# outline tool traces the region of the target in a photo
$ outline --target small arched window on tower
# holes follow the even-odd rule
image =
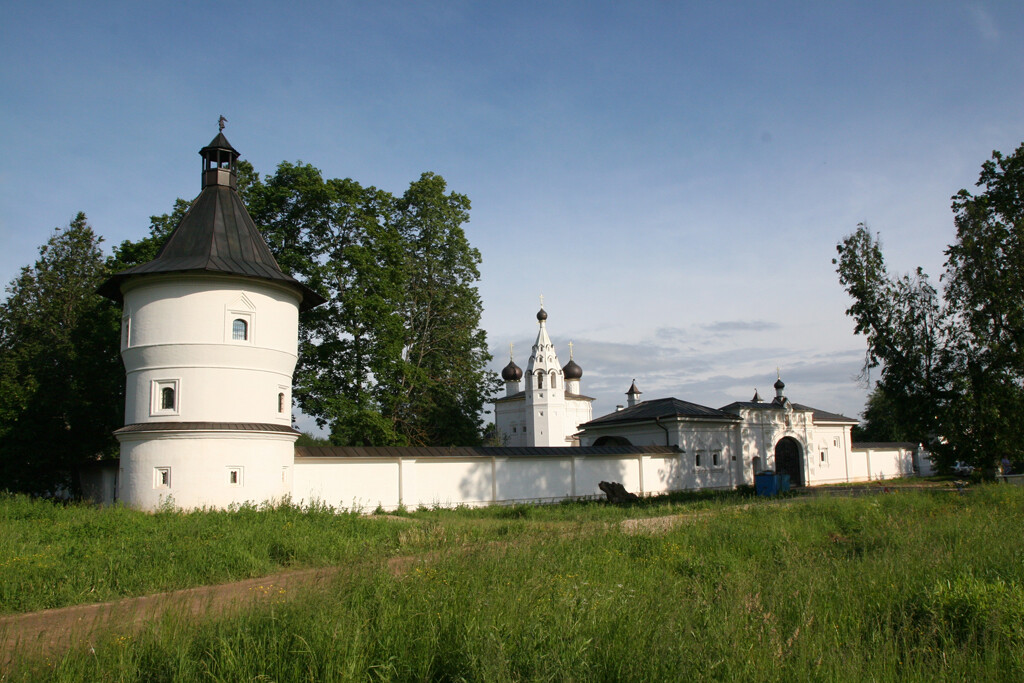
[[[239,341],[243,341],[248,340],[248,324],[246,320],[239,318],[235,318],[232,324],[232,340]]]
[[[278,413],[285,413],[285,395],[282,391],[278,395]]]
[[[173,387],[169,386],[165,386],[161,388],[160,395],[160,410],[174,410],[175,406],[175,391]]]
[[[553,370],[550,374],[550,388],[554,389],[558,387],[557,386],[556,374]]]
[[[152,384],[151,393],[151,405],[150,410],[152,415],[177,415],[179,410],[177,393],[179,381],[175,379],[166,379],[162,380],[154,380]]]
[[[543,371],[537,371],[537,389],[544,389],[544,375]]]

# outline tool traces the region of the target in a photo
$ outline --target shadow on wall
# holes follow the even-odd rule
[[[596,483],[603,478],[625,483],[633,477],[629,477],[629,459],[594,458],[587,466],[582,466],[581,459],[568,453],[564,456],[491,458],[482,459],[472,464],[458,486],[465,503],[515,502],[520,501],[558,501],[574,497],[603,495]]]

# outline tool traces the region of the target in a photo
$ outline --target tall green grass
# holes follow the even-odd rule
[[[38,610],[260,576],[288,569],[350,563],[372,554],[386,554],[400,545],[401,529],[395,524],[321,506],[301,507],[289,504],[258,507],[248,506],[232,511],[183,512],[170,510],[149,514],[121,507],[101,508],[85,505],[62,505],[20,496],[0,495],[0,613]]]
[[[22,660],[10,680],[695,680],[1022,680],[1024,670],[1024,489],[988,485],[964,496],[909,493],[856,499],[824,498],[787,504],[721,505],[663,533],[624,534],[615,525],[568,526],[587,533],[552,533],[551,519],[533,523],[531,515],[496,518],[498,511],[468,512],[415,528],[441,550],[397,577],[383,569],[382,556],[288,602],[195,623],[173,615],[141,633],[108,632],[91,652],[73,651],[60,658]],[[474,524],[512,540],[500,543],[470,543],[460,527]]]
[[[630,517],[671,514],[718,505],[730,505],[744,498],[742,493],[684,493],[645,500],[623,509],[593,500],[546,506],[517,505],[475,509],[430,509],[404,513],[405,524],[388,516],[364,515],[323,505],[244,506],[231,511],[206,510],[187,512],[167,509],[151,514],[120,507],[101,508],[89,505],[67,505],[0,493],[0,614],[60,607],[261,576],[289,569],[344,565],[390,554],[423,552],[446,544],[494,539],[504,540],[544,523],[560,526],[610,523]]]

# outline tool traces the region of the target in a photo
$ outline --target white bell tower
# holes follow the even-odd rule
[[[546,330],[547,313],[543,307],[543,297],[541,297],[541,308],[537,314],[539,329],[525,373],[526,412],[532,424],[532,433],[528,435],[528,446],[566,446],[565,413],[565,393],[564,376],[553,345]]]

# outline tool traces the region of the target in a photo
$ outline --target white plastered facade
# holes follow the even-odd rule
[[[291,385],[297,354],[299,293],[270,282],[241,277],[194,274],[154,275],[130,281],[123,286],[124,304],[121,350],[126,372],[126,423],[132,430],[117,432],[121,448],[119,498],[135,508],[152,509],[168,503],[185,508],[205,506],[226,507],[236,502],[280,500],[291,494],[295,435],[291,427]],[[280,431],[253,431],[251,424],[280,427]]]
[[[757,401],[735,403],[713,412],[724,414],[714,417],[690,417],[678,416],[641,420],[625,420],[583,425],[579,444],[586,447],[606,443],[630,444],[635,446],[666,445],[677,447],[682,455],[673,474],[674,488],[730,488],[740,485],[753,485],[755,473],[768,470],[786,471],[786,466],[777,458],[787,444],[797,460],[790,468],[792,485],[814,485],[878,480],[913,475],[912,451],[895,449],[859,449],[853,447],[851,433],[855,420],[794,404],[785,399],[780,389],[776,401],[769,403]]]

